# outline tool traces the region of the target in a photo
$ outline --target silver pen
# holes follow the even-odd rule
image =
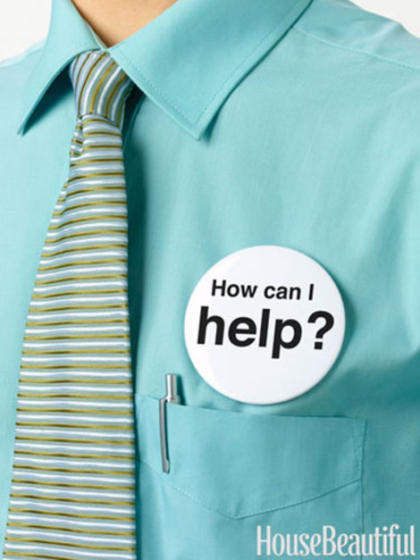
[[[165,378],[166,384],[166,393],[164,397],[159,400],[159,412],[160,434],[161,453],[162,463],[162,471],[169,474],[170,466],[168,451],[167,417],[167,403],[171,403],[178,404],[180,401],[178,390],[177,375],[173,374],[167,374]]]

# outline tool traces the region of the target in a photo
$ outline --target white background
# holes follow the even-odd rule
[[[47,32],[49,23],[51,0],[0,0],[0,61],[17,55],[24,51],[34,43],[42,39]],[[409,31],[420,36],[420,0],[353,0],[361,7],[400,21]]]

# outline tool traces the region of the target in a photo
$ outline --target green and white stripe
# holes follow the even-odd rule
[[[4,557],[25,560],[36,558],[46,560],[78,560],[87,559],[132,560],[136,557],[134,507],[134,440],[132,386],[127,298],[127,208],[121,132],[125,102],[131,90],[132,83],[106,52],[92,51],[78,56],[71,65],[70,72],[75,94],[78,120],[71,147],[69,179],[61,191],[51,220],[37,275],[27,320],[19,385],[14,463]]]

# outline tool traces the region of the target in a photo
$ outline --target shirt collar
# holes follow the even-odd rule
[[[227,97],[235,87],[281,38],[308,6],[312,0],[189,0],[178,0],[175,4],[145,27],[108,51],[136,84],[147,96],[196,139],[200,137]],[[37,65],[32,72],[27,87],[20,130],[23,134],[29,127],[37,107],[49,88],[74,57],[84,51],[101,47],[93,32],[80,15],[70,0],[54,0],[50,31]]]

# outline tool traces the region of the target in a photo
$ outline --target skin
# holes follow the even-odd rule
[[[149,23],[161,14],[168,8],[175,3],[176,0],[73,0],[74,4],[81,14],[105,44],[109,47],[122,41]]]

